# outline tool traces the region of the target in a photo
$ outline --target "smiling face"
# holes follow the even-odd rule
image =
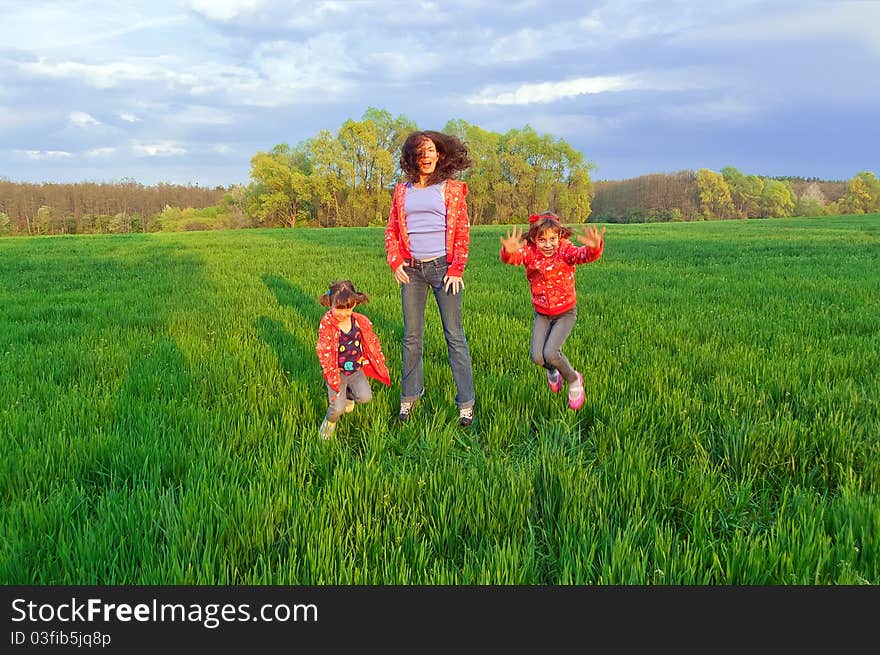
[[[539,234],[535,240],[535,244],[540,252],[546,257],[550,257],[555,254],[559,246],[559,233],[553,229],[546,229]]]
[[[433,173],[439,160],[439,153],[434,142],[430,138],[425,138],[419,144],[416,151],[416,161],[420,177],[424,180]]]

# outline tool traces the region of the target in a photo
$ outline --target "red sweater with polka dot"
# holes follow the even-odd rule
[[[536,311],[544,315],[557,316],[576,306],[575,266],[596,261],[601,257],[604,249],[604,239],[596,249],[586,246],[576,247],[568,238],[562,238],[555,254],[549,257],[540,252],[534,244],[527,242],[514,253],[508,253],[502,245],[500,255],[501,261],[507,264],[524,266],[527,279],[530,285],[532,302]]]
[[[334,317],[331,311],[327,311],[322,318],[319,325],[316,349],[325,382],[335,391],[339,392],[340,374],[338,363],[338,352],[340,329],[338,322]],[[364,359],[363,370],[366,375],[379,381],[386,385],[390,385],[390,376],[379,340],[373,329],[372,324],[366,316],[357,312],[353,312],[352,317],[356,322],[361,331],[363,338],[362,345]]]
[[[470,226],[467,210],[466,198],[468,190],[465,181],[449,179],[444,183],[443,194],[447,213],[446,224],[446,258],[449,265],[447,275],[461,278],[467,262],[470,233]],[[389,217],[385,231],[385,245],[387,261],[393,272],[411,256],[405,211],[404,207],[405,203],[406,183],[398,183],[394,189]]]

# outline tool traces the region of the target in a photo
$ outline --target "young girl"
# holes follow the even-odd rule
[[[321,439],[331,438],[341,414],[352,412],[355,402],[368,403],[373,397],[366,375],[390,386],[390,377],[379,341],[368,318],[362,314],[353,311],[356,306],[367,303],[369,299],[367,295],[357,291],[350,280],[332,282],[329,289],[320,299],[320,304],[332,308],[325,313],[320,322],[316,350],[328,390],[329,406],[319,432]]]
[[[500,256],[502,262],[513,265],[523,265],[530,285],[531,297],[535,312],[530,345],[530,357],[535,364],[546,368],[547,384],[554,393],[559,393],[563,377],[568,384],[568,405],[573,410],[578,410],[583,405],[585,397],[582,374],[574,369],[561,351],[562,346],[573,328],[577,315],[574,266],[599,260],[603,252],[605,227],[599,233],[594,226],[584,226],[583,234],[578,236],[578,241],[584,245],[577,248],[569,239],[573,232],[561,224],[558,217],[551,213],[529,216],[530,225],[524,244],[521,240],[523,232],[515,227],[500,239],[502,245]]]

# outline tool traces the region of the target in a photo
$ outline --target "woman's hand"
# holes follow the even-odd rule
[[[459,293],[464,287],[463,279],[460,277],[446,275],[444,278],[444,288],[445,292],[449,293],[450,289],[453,295]]]
[[[523,244],[521,239],[523,232],[518,227],[514,226],[512,232],[508,231],[506,237],[501,237],[500,241],[505,250],[509,254],[513,254],[521,248]]]
[[[394,276],[396,281],[400,284],[408,284],[410,280],[408,275],[404,269],[404,264],[401,264],[398,268],[394,270]]]
[[[583,234],[577,236],[577,240],[582,244],[594,249],[599,247],[601,245],[606,229],[604,226],[599,232],[594,225],[586,226],[584,226]]]

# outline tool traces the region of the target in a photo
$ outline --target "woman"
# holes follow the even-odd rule
[[[408,180],[395,186],[389,218],[384,234],[387,260],[401,289],[404,330],[402,349],[402,372],[399,420],[407,421],[415,403],[424,393],[423,347],[424,343],[424,318],[428,291],[432,291],[438,307],[446,341],[449,361],[457,390],[455,399],[461,425],[468,426],[473,422],[475,398],[471,357],[462,324],[462,275],[467,261],[470,229],[466,203],[467,184],[452,177],[473,164],[466,145],[453,136],[434,131],[415,131],[408,136],[401,149],[400,166]]]

